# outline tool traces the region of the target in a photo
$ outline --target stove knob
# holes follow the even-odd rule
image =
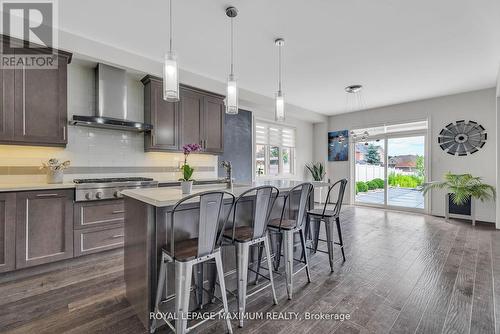
[[[120,191],[115,191],[114,193],[114,197],[117,198],[121,197],[121,195]]]
[[[97,192],[95,195],[95,196],[97,199],[101,199],[102,197],[102,192]]]
[[[86,193],[85,195],[85,199],[90,200],[91,200],[91,196],[92,198],[91,193]]]

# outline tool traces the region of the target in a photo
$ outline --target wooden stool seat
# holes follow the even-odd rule
[[[254,230],[252,227],[246,226],[242,226],[240,227],[236,227],[235,230],[234,241],[239,242],[244,242],[251,241],[253,238],[253,234]],[[233,231],[231,227],[230,229],[226,229],[224,232],[224,237],[231,239]]]
[[[175,260],[184,262],[196,258],[198,250],[198,238],[192,238],[194,239],[189,239],[182,241],[176,242],[174,246],[175,246],[175,257],[173,256],[174,254],[170,254],[170,251],[166,249],[163,249],[164,252],[170,256],[174,257]]]
[[[276,218],[277,219],[273,219],[269,222],[268,226],[272,228],[280,228],[286,230],[290,230],[295,228],[297,224],[295,220],[288,219],[284,219]]]

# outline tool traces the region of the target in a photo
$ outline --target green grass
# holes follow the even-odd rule
[[[412,188],[416,188],[422,185],[425,178],[414,175],[408,175],[398,174],[393,172],[389,176],[388,185],[393,187]],[[356,194],[362,192],[366,192],[369,190],[384,189],[384,180],[378,178],[365,182],[361,181],[356,182]]]
[[[422,185],[424,181],[424,179],[425,178],[414,175],[408,175],[398,174],[393,172],[389,175],[388,182],[389,186],[397,187],[410,188],[417,188],[417,187]]]
[[[356,194],[360,192],[365,192],[369,190],[369,189],[366,183],[362,181],[358,181],[360,182],[356,182]]]

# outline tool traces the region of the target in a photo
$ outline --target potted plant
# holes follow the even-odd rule
[[[306,167],[310,173],[314,181],[313,183],[314,185],[314,182],[321,182],[324,180],[326,173],[323,163],[319,162],[314,163],[306,164],[305,168]],[[323,187],[319,185],[314,187],[314,195],[315,201],[320,202],[318,203],[323,203],[323,191]]]
[[[493,199],[494,200],[496,196],[496,191],[493,186],[483,183],[481,177],[475,177],[470,174],[453,174],[449,172],[445,175],[445,181],[425,183],[421,189],[424,195],[432,189],[447,189],[445,214],[446,218],[448,218],[453,215],[459,218],[470,217],[474,226],[475,223],[474,204],[474,199],[478,199],[484,201]]]
[[[306,164],[306,167],[309,171],[314,181],[323,181],[326,172],[322,163],[321,162],[317,162],[317,163]]]
[[[63,183],[64,170],[70,166],[70,162],[69,160],[62,162],[54,158],[50,158],[47,163],[43,162],[40,168],[46,170],[47,176],[47,183],[52,184]]]
[[[192,177],[194,170],[194,168],[187,164],[187,159],[190,153],[201,151],[201,146],[195,143],[193,144],[187,144],[183,146],[184,158],[184,163],[181,167],[182,175],[183,177],[178,180],[181,181],[182,194],[190,194],[192,190],[193,181]]]

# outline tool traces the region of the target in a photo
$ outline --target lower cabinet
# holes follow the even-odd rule
[[[114,200],[76,203],[74,213],[74,257],[122,247],[124,242],[124,202],[122,199]]]
[[[15,269],[15,242],[16,208],[16,195],[13,193],[0,193],[0,273],[13,270]]]
[[[18,192],[16,196],[16,269],[28,267],[43,264],[73,257],[73,206],[74,190],[48,190],[46,191]]]
[[[40,265],[89,254],[122,247],[124,243],[124,203],[123,199],[89,202],[74,202],[74,189],[57,189],[53,190],[0,193],[0,273]]]

